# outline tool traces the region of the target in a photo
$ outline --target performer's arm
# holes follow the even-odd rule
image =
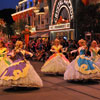
[[[93,52],[91,52],[91,58],[93,58]]]
[[[62,53],[66,51],[66,49],[64,50],[62,45],[61,44],[61,49],[60,49]]]
[[[90,46],[89,50],[91,54],[91,58],[93,58],[93,51],[91,47]]]
[[[56,51],[53,47],[53,45],[50,50],[51,52],[55,53]]]
[[[55,53],[56,51],[52,49],[50,49],[50,51]]]
[[[63,47],[62,52],[67,52],[68,48],[66,48],[68,47],[64,48]]]
[[[15,50],[13,50],[7,55],[11,58],[14,58],[16,54]]]
[[[100,48],[98,46],[98,53],[100,56]]]
[[[71,53],[75,53],[79,50],[77,49],[78,50],[74,50],[69,53],[73,54]]]
[[[32,58],[33,54],[31,52],[25,51],[25,54],[27,54],[31,56]]]

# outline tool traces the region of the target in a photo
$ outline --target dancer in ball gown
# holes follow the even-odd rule
[[[100,77],[100,70],[94,62],[89,58],[85,56],[85,52],[87,48],[86,43],[86,41],[82,39],[80,41],[79,39],[79,43],[78,41],[80,47],[79,47],[77,51],[79,52],[79,54],[76,58],[76,59],[71,62],[68,66],[66,72],[64,74],[64,80],[80,80],[89,79],[93,79],[97,77]]]
[[[61,44],[60,46],[60,41],[57,39],[56,38],[54,42],[56,43],[51,47],[51,50],[50,51],[55,53],[51,56],[49,58],[45,63],[41,69],[42,72],[51,74],[52,73],[56,73],[54,74],[58,73],[61,74],[65,72],[67,68],[67,67],[69,64],[69,62],[66,58],[62,53],[59,52],[62,51],[63,51],[62,46]]]
[[[31,53],[27,51],[22,49],[23,47],[23,42],[21,41],[17,41],[15,45],[15,48],[12,52],[12,53],[11,57],[13,58],[13,62],[9,67],[4,70],[0,77],[1,81],[0,79],[0,85],[3,86],[12,86],[27,87],[42,87],[43,85],[42,81],[39,76],[35,71],[33,67],[30,63],[30,62],[25,59],[25,54],[27,54],[31,56],[32,56],[32,53]]]
[[[6,47],[5,49],[4,43],[1,39],[0,42],[0,76],[2,74],[5,69],[9,67],[9,66],[12,62],[9,57],[7,57],[8,50],[7,49]]]
[[[100,53],[100,49],[97,45],[97,43],[94,39],[91,44],[90,50],[91,54],[91,58],[100,69],[100,56],[99,51]]]

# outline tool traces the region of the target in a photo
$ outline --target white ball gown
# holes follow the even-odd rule
[[[90,79],[94,79],[98,77],[100,77],[100,70],[96,64],[89,58],[85,56],[85,48],[83,47],[79,47],[78,52],[79,50],[79,56],[77,56],[75,60],[74,60],[69,64],[65,73],[64,74],[64,80],[79,80]]]
[[[69,64],[69,62],[67,58],[61,53],[60,52],[60,51],[62,47],[61,45],[57,46],[59,47],[53,46],[52,47],[55,52],[52,56],[49,57],[49,58],[45,63],[41,69],[41,72],[46,73],[51,73],[49,74],[54,73],[60,73],[61,74],[65,72],[67,68],[67,67]]]
[[[98,47],[94,48],[92,47],[90,48],[91,50],[91,58],[94,63],[100,68],[100,54],[97,53],[100,51],[100,48]]]
[[[42,87],[43,85],[43,83],[41,79],[34,69],[32,65],[31,66],[30,62],[25,59],[25,50],[23,50],[17,53],[16,54],[14,58],[14,60],[12,64],[7,68],[4,70],[0,77],[0,86],[11,86],[26,87]]]

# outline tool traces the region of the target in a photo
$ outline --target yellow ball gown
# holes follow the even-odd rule
[[[61,51],[62,47],[60,44],[57,48],[54,44],[54,46],[52,46],[53,50],[55,50],[55,53],[51,56],[49,58],[45,63],[41,69],[41,72],[48,73],[64,73],[66,71],[67,67],[69,64],[70,63],[66,57],[61,53],[60,54],[60,49]]]
[[[13,62],[10,60],[11,59],[7,57],[7,48],[0,48],[0,77],[2,73],[6,68],[10,67],[8,66]]]

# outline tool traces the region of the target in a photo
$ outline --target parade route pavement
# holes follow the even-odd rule
[[[43,64],[43,62],[31,62],[35,69],[38,73],[42,79],[43,81],[44,87],[39,89],[35,88],[6,88],[6,89],[2,87],[0,87],[0,100],[100,100],[100,81],[91,81],[91,80],[87,82],[70,82],[64,81],[63,76],[64,75],[45,75],[42,73],[41,73],[40,69]]]

